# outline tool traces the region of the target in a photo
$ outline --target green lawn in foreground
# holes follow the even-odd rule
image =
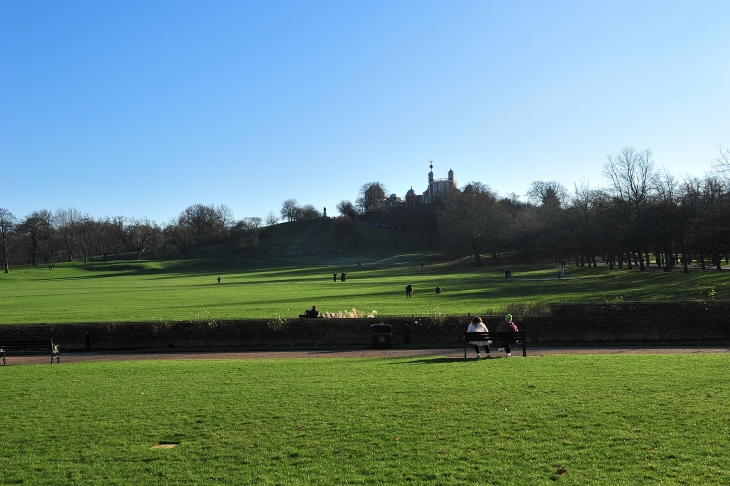
[[[146,361],[14,366],[1,367],[4,411],[0,416],[0,483],[5,484],[555,484],[730,484],[730,424],[730,392],[727,375],[730,354],[698,355],[591,355],[461,361],[447,358]],[[152,449],[157,442],[180,443],[173,449]]]
[[[287,257],[272,261],[215,258],[158,262],[57,263],[54,271],[45,267],[18,266],[6,275],[0,275],[0,324],[29,323],[103,322],[294,317],[315,304],[322,311],[336,312],[354,308],[368,312],[377,309],[379,316],[448,314],[469,315],[503,311],[509,305],[530,302],[599,302],[617,299],[642,301],[708,299],[709,292],[716,291],[716,298],[727,298],[730,272],[714,270],[664,273],[656,270],[645,272],[569,266],[566,280],[556,280],[557,265],[552,264],[512,265],[514,276],[511,282],[505,282],[502,266],[473,267],[471,258],[450,264],[429,259],[423,269],[419,262],[430,255],[418,254],[368,254],[361,259],[353,256],[343,260],[342,265],[330,264],[331,256]],[[348,272],[348,282],[333,282],[332,272]],[[404,289],[410,283],[416,290],[412,298],[406,299]],[[437,285],[445,290],[440,296],[433,292]],[[219,274],[223,280],[220,287],[215,284]]]

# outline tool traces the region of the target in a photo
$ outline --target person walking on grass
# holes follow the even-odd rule
[[[488,332],[488,329],[479,316],[475,316],[472,320],[468,327],[467,332]],[[471,341],[471,343],[474,347],[476,351],[476,355],[477,359],[481,358],[479,346],[483,346],[486,354],[486,358],[491,358],[490,348],[489,347],[490,341]]]
[[[413,293],[413,289],[412,285],[408,284],[406,288],[406,296],[410,298],[412,293]]]
[[[221,284],[221,278],[222,277],[218,276],[217,281],[218,286],[222,285]]]

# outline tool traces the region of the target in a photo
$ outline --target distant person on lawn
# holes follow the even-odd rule
[[[467,332],[488,332],[488,329],[479,316],[475,316],[472,320],[468,327]],[[488,341],[471,341],[471,343],[474,347],[476,351],[476,357],[481,358],[479,346],[484,346],[486,355],[487,358],[491,358],[491,355],[489,346],[490,342]]]
[[[412,292],[413,294],[413,289],[412,285],[408,284],[406,288],[406,295],[407,297],[411,297]]]

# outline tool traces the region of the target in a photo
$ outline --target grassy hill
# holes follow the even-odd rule
[[[261,229],[259,245],[248,252],[251,256],[277,258],[305,257],[313,261],[330,262],[334,259],[354,262],[359,261],[363,262],[381,258],[383,254],[422,253],[435,253],[437,250],[434,238],[388,229],[378,228],[365,223],[352,223],[353,233],[337,237],[334,230],[337,220],[327,220],[305,221],[281,224]]]
[[[419,261],[424,258],[433,261],[440,259],[434,238],[390,229],[378,228],[367,223],[353,222],[351,234],[338,236],[334,230],[337,221],[332,219],[322,220],[289,222],[259,229],[259,241],[257,245],[244,251],[237,251],[229,245],[221,245],[204,247],[191,252],[191,258],[199,258],[204,255],[208,258],[230,259],[231,254],[235,254],[235,259],[256,260],[263,260],[287,263],[325,265],[339,262],[343,264],[373,262],[397,256],[398,259],[409,258]],[[151,252],[146,256],[154,259],[163,258],[160,253]]]

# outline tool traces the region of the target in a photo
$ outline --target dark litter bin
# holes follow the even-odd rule
[[[371,324],[372,340],[372,349],[390,349],[392,346],[392,326],[389,324]]]

